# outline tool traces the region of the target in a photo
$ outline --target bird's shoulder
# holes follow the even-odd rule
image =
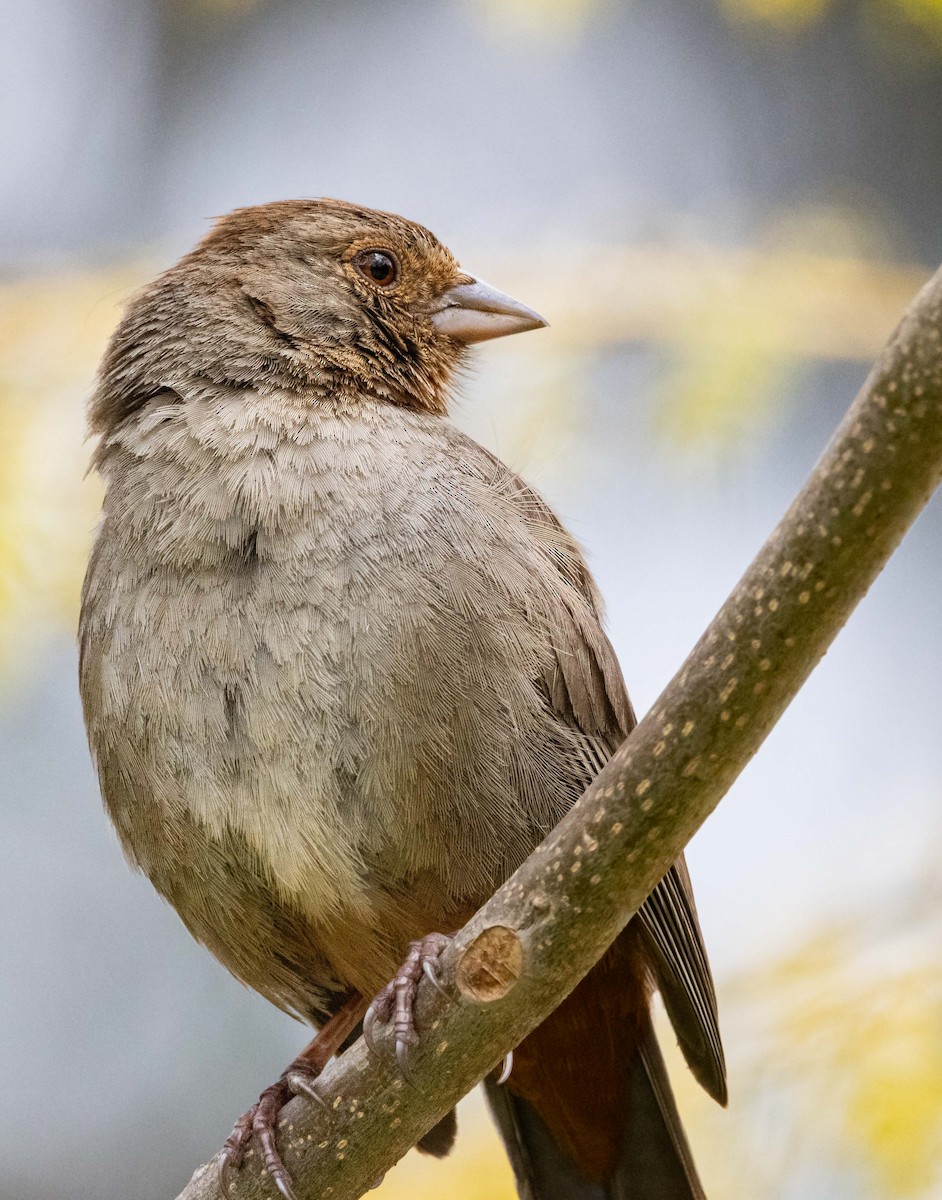
[[[483,484],[519,545],[521,561],[528,567],[519,584],[532,619],[541,625],[551,648],[550,664],[540,681],[550,705],[560,717],[586,735],[603,740],[610,751],[617,747],[636,722],[618,661],[604,628],[602,600],[581,548],[542,495],[491,451],[456,429],[449,435],[463,469]]]

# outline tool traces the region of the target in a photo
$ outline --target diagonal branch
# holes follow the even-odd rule
[[[386,1038],[377,1057],[370,1056],[361,1040],[329,1068],[319,1084],[327,1109],[297,1098],[286,1108],[278,1136],[300,1200],[350,1200],[361,1195],[558,1004],[601,956],[749,761],[869,587],[942,478],[942,270],[920,292],[798,497],[691,654],[651,710],[570,813],[458,935],[442,962],[448,998],[423,985],[417,1013],[424,1038],[413,1059],[415,1089],[403,1081]],[[232,1200],[269,1200],[273,1192],[254,1149],[229,1186]],[[199,1170],[177,1200],[206,1200],[219,1194],[213,1165]]]

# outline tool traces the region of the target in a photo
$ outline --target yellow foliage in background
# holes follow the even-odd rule
[[[453,1197],[457,1200],[517,1200],[511,1167],[487,1112],[482,1094],[476,1090],[458,1106],[459,1135],[454,1149],[445,1160],[438,1160],[414,1151],[408,1154],[387,1174],[379,1188],[370,1193],[370,1200],[413,1200],[419,1197]]]
[[[614,8],[614,0],[468,0],[472,11],[494,37],[532,46],[563,47]],[[762,29],[784,37],[812,30],[826,15],[837,7],[837,0],[714,0],[720,10],[732,23]],[[866,24],[874,18],[897,25],[913,34],[928,34],[932,40],[936,54],[942,46],[942,0],[858,0],[857,6]],[[209,23],[235,21],[248,18],[266,4],[268,0],[164,0],[168,5],[192,20]]]
[[[848,213],[810,206],[770,225],[763,243],[749,248],[721,248],[687,240],[639,246],[554,244],[552,256],[527,252],[488,267],[488,273],[507,282],[512,293],[530,297],[541,312],[549,313],[554,337],[515,350],[514,379],[507,382],[514,422],[500,451],[519,467],[539,435],[550,458],[577,437],[584,411],[580,401],[595,360],[607,348],[628,343],[660,345],[665,362],[651,407],[674,453],[682,447],[705,463],[744,447],[779,418],[785,384],[806,364],[821,361],[869,362],[875,357],[929,271],[866,254],[873,235]],[[548,260],[554,265],[550,274],[534,271],[531,264]]]
[[[514,41],[526,40],[547,45],[566,45],[569,38],[590,26],[596,18],[612,7],[610,0],[472,0],[475,9],[493,34]],[[716,0],[721,12],[734,23],[768,30],[771,34],[792,35],[810,30],[838,5],[836,0]],[[857,6],[865,22],[873,20],[896,23],[914,33],[927,33],[942,46],[942,0],[858,0]],[[200,0],[215,7],[246,5],[250,0]]]
[[[916,886],[895,897],[872,896],[873,907],[814,930],[786,954],[724,983],[719,1000],[729,1060],[731,1111],[719,1113],[677,1066],[675,1078],[710,1195],[716,1200],[773,1200],[789,1194],[790,1183],[804,1174],[839,1181],[825,1194],[864,1200],[939,1200],[942,1190],[942,890],[934,864]]]
[[[90,275],[30,280],[0,287],[0,675],[30,665],[50,633],[73,623],[85,560],[100,501],[96,482],[84,480],[84,408],[101,350],[117,318],[117,307],[128,294],[128,281],[136,272],[111,276]]]
[[[837,7],[836,0],[719,0],[722,9],[734,21],[745,22],[782,33],[794,33],[813,27],[826,13]],[[864,19],[879,28],[878,21],[908,27],[911,32],[928,34],[937,42],[936,51],[942,43],[942,0],[879,0],[875,3],[866,0],[857,5]]]
[[[729,16],[738,19],[748,19],[766,24],[785,30],[792,30],[802,28],[816,22],[830,5],[830,0],[720,0],[721,6]]]

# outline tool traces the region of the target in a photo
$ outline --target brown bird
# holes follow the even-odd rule
[[[329,200],[274,203],[231,213],[190,253],[133,299],[105,354],[89,414],[107,496],[84,587],[80,633],[82,698],[105,802],[128,855],[178,911],[185,924],[236,976],[282,1008],[320,1027],[319,1035],[236,1126],[223,1157],[236,1166],[254,1133],[275,1185],[292,1195],[273,1132],[278,1111],[357,1030],[373,995],[366,1030],[394,1014],[400,1060],[416,1036],[408,1014],[423,968],[432,974],[440,947],[514,870],[573,803],[636,722],[618,664],[602,627],[599,597],[580,550],[536,491],[447,420],[449,390],[469,344],[546,324],[532,311],[469,275],[426,229],[396,216]],[[522,1197],[538,1200],[689,1200],[703,1195],[652,1031],[648,1001],[658,987],[694,1076],[723,1104],[727,1090],[714,991],[686,868],[680,859],[595,969],[519,1049],[507,1085],[486,1084]],[[419,1144],[433,1154],[447,1153],[456,1132],[453,1113]]]

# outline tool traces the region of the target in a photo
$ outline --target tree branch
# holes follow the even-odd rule
[[[414,1088],[403,1082],[386,1036],[374,1058],[360,1041],[331,1066],[318,1084],[327,1110],[305,1099],[294,1099],[283,1114],[278,1138],[299,1199],[350,1200],[361,1195],[558,1004],[602,955],[747,764],[888,559],[942,477],[942,270],[919,294],[798,497],[691,654],[645,718],[568,815],[457,936],[442,962],[447,999],[423,983],[417,1013],[424,1040],[413,1056]],[[232,1172],[229,1194],[235,1200],[269,1200],[273,1193],[254,1148],[240,1172]],[[177,1200],[205,1200],[219,1195],[213,1164],[199,1170]]]

